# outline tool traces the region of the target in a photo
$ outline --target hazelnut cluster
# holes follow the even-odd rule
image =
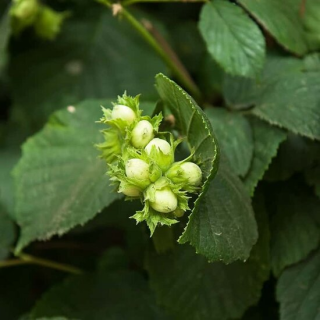
[[[108,173],[111,179],[117,186],[118,192],[123,193],[130,200],[139,199],[144,203],[144,208],[133,216],[138,222],[146,221],[152,234],[158,224],[165,225],[171,225],[177,222],[176,218],[183,216],[184,212],[189,209],[188,204],[188,193],[198,192],[202,181],[202,172],[199,166],[191,161],[192,155],[183,161],[175,162],[175,149],[182,140],[175,140],[172,134],[168,132],[159,132],[159,127],[163,118],[161,113],[153,117],[142,116],[142,112],[139,108],[139,96],[131,97],[125,94],[117,100],[112,109],[103,108],[103,116],[99,121],[109,126],[103,132],[105,141],[97,146],[101,151],[101,157],[105,159],[109,167]]]

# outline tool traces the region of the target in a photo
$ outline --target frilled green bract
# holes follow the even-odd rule
[[[198,192],[202,176],[201,169],[192,162],[192,155],[182,161],[175,163],[175,151],[181,140],[175,140],[171,132],[159,132],[159,128],[163,118],[161,113],[153,117],[143,116],[139,106],[139,96],[131,97],[124,93],[113,105],[113,110],[102,107],[103,115],[99,122],[109,126],[102,132],[106,141],[96,146],[101,150],[101,158],[105,159],[109,168],[108,174],[112,183],[116,185],[118,192],[124,194],[127,200],[139,199],[144,205],[143,209],[132,216],[137,222],[146,221],[152,235],[158,225],[165,225],[169,226],[178,222],[177,218],[181,217],[188,208],[188,193]],[[191,169],[192,174],[187,173],[183,168],[184,163]]]

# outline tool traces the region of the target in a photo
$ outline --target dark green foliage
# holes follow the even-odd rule
[[[107,0],[89,1],[16,0],[0,2],[0,320],[129,320],[133,319],[194,320],[320,320],[320,101],[320,6],[318,0],[212,0],[207,2],[185,3],[165,1],[124,0],[114,5]],[[175,161],[190,157],[202,170],[201,186],[188,193],[190,210],[175,217],[177,222],[170,227],[158,225],[151,239],[146,225],[129,218],[143,209],[143,200],[125,201],[110,182],[107,163],[100,158],[96,145],[105,140],[101,132],[107,125],[97,122],[102,116],[101,105],[107,109],[125,92],[132,97],[140,93],[140,107],[148,117],[162,112],[163,118],[159,131],[182,141],[176,148]],[[44,30],[39,30],[41,12],[44,5],[57,14],[68,13],[58,29],[53,20],[41,20]],[[50,31],[54,36],[51,40],[38,37]],[[128,125],[127,146],[129,150],[132,129]]]

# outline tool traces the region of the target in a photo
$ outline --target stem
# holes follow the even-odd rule
[[[301,17],[303,18],[305,14],[306,4],[307,0],[302,0],[300,6],[300,11],[299,9],[300,13],[300,17]]]
[[[58,263],[53,261],[40,258],[32,256],[27,254],[21,253],[19,253],[18,256],[21,260],[11,260],[11,264],[11,265],[32,264],[38,265],[58,270],[68,272],[74,274],[81,274],[84,272],[83,271],[75,267],[66,264]],[[2,262],[5,264],[7,262],[7,265],[3,265],[6,266],[10,266],[10,259],[9,261]],[[0,266],[1,268],[1,263]]]
[[[172,2],[178,2],[187,3],[185,2],[192,3],[196,3],[207,2],[207,0],[125,0],[121,3],[125,6],[126,6],[137,3],[160,3],[167,2],[165,3]]]
[[[0,268],[15,266],[29,264],[29,262],[18,259],[10,259],[12,260],[1,261],[0,264]]]
[[[137,30],[144,39],[155,51],[163,60],[172,71],[180,82],[181,82],[194,98],[198,100],[201,98],[201,94],[198,88],[186,71],[186,69],[181,67],[181,63],[176,64],[176,59],[172,60],[169,55],[165,50],[155,39],[147,29],[133,16],[124,8],[119,4],[112,4],[107,0],[97,0],[98,2],[103,4],[112,9],[114,14],[115,15],[119,13]]]

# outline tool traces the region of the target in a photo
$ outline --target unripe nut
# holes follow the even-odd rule
[[[171,147],[169,143],[165,140],[157,138],[156,138],[152,140],[151,140],[146,147],[145,150],[149,156],[150,154],[153,146],[154,146],[162,152],[163,154],[168,155],[171,153]]]
[[[131,159],[126,162],[125,169],[126,176],[131,179],[136,179],[140,180],[145,181],[149,180],[149,166],[145,161],[138,159]]]
[[[127,106],[121,105],[115,105],[112,111],[111,116],[112,119],[121,119],[129,124],[133,123],[136,118],[136,114],[135,113],[132,109]]]
[[[169,143],[165,140],[157,138],[155,138],[150,141],[145,148],[146,153],[147,153],[151,160],[153,160],[164,172],[168,170],[168,169],[172,164],[174,160],[174,155],[171,147]]]
[[[168,213],[173,211],[176,210],[178,203],[177,198],[170,188],[164,188],[163,190],[159,190],[155,191],[154,197],[154,201],[150,202],[151,207],[155,210],[162,213]]]
[[[137,124],[132,131],[132,136],[131,141],[133,146],[138,149],[143,148],[154,138],[153,127],[151,123],[149,121],[145,120],[140,120]]]
[[[202,180],[202,172],[198,165],[192,162],[186,162],[182,164],[181,165],[180,167],[184,174],[184,176],[192,186],[196,186],[196,187],[200,185]]]
[[[139,188],[138,188],[133,185],[127,185],[123,187],[120,187],[119,192],[120,192],[127,196],[134,197],[139,197],[141,193]]]

